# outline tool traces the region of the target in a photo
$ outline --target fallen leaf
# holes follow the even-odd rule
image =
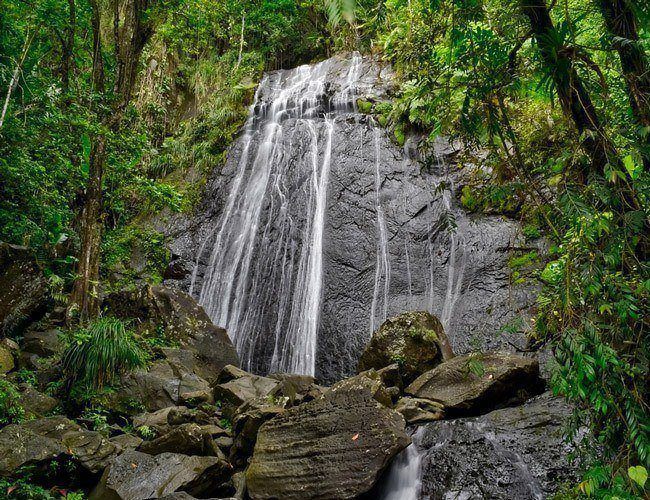
[[[359,433],[355,434],[352,438],[352,441],[356,441],[359,437]]]

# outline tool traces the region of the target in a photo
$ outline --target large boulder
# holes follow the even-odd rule
[[[0,242],[0,336],[16,331],[31,322],[39,319],[46,311],[49,302],[48,283],[42,271],[26,247],[22,247]]]
[[[168,452],[178,453],[186,455],[211,456],[216,456],[220,454],[220,451],[214,443],[210,434],[195,423],[186,423],[174,427],[167,433],[151,441],[146,441],[139,447],[139,451],[152,455],[156,455]]]
[[[474,354],[456,357],[443,363],[419,377],[406,388],[405,392],[417,398],[426,399],[442,404],[447,417],[454,416],[468,416],[477,415],[498,408],[522,402],[543,391],[544,383],[539,374],[539,366],[537,360],[509,353],[495,352],[494,353]]]
[[[206,497],[208,493],[216,492],[221,484],[226,481],[230,471],[229,465],[223,460],[216,457],[201,457],[170,453],[165,453],[154,456],[135,451],[126,451],[113,460],[102,476],[101,480],[90,496],[90,500],[143,500],[153,498],[160,498],[178,491],[187,491],[191,496]]]
[[[151,364],[147,369],[142,369],[127,373],[122,378],[118,388],[110,397],[110,404],[113,409],[128,414],[136,414],[143,408],[151,413],[171,406],[188,403],[196,404],[213,402],[212,391],[208,382],[183,365],[167,359],[160,359]]]
[[[568,457],[575,446],[564,441],[563,432],[572,410],[564,401],[546,394],[532,400],[521,406],[497,410],[479,417],[431,423],[424,427],[418,443],[421,460],[421,474],[422,486],[420,498],[479,498],[535,500],[542,498],[552,498],[561,484],[574,483],[578,478],[576,463],[572,464]]]
[[[182,349],[191,353],[193,359],[189,361],[186,357],[183,364],[200,377],[213,383],[222,368],[229,364],[239,366],[239,360],[234,347],[225,330],[214,325],[201,306],[189,295],[179,290],[167,288],[163,286],[145,286],[134,290],[124,290],[108,295],[102,304],[116,317],[139,319],[138,331],[143,335],[152,334],[159,328],[163,328],[167,337],[176,340]]]
[[[97,432],[85,430],[75,423],[62,416],[56,416],[27,421],[26,423],[9,425],[0,430],[0,476],[10,476],[18,469],[24,466],[31,465],[38,467],[44,467],[53,460],[66,456],[76,460],[86,469],[93,473],[101,471],[106,464],[117,452],[117,447]]]
[[[253,499],[281,498],[286,500],[315,498],[340,499],[354,498],[370,490],[380,474],[395,455],[409,444],[410,440],[405,432],[405,422],[401,415],[378,402],[365,385],[355,383],[331,388],[320,398],[287,410],[265,423],[259,430],[253,456],[246,474],[249,495]]]
[[[29,329],[25,332],[22,344],[22,351],[32,354],[36,354],[40,357],[48,357],[53,356],[59,353],[63,350],[64,343],[61,337],[61,331],[57,329]]]
[[[395,406],[395,410],[401,413],[408,425],[418,425],[427,422],[441,420],[444,416],[444,411],[443,406],[439,403],[423,399],[404,397],[399,399]]]
[[[364,371],[373,368],[378,370],[394,363],[399,365],[402,378],[407,385],[420,375],[438,365],[443,359],[442,341],[445,337],[443,326],[437,318],[425,311],[406,312],[398,316],[386,320],[374,334],[359,360],[358,371]]]
[[[214,399],[220,403],[226,416],[232,417],[236,408],[246,401],[258,398],[265,398],[271,395],[276,388],[280,385],[280,381],[269,377],[260,376],[241,371],[236,379],[235,377],[227,382],[216,385],[214,389]]]
[[[289,402],[288,397],[269,397],[265,398],[258,398],[244,402],[235,412],[232,421],[232,426],[234,438],[229,457],[231,463],[238,467],[243,467],[247,463],[247,459],[252,455],[257,438],[259,428],[267,421],[284,411]]]
[[[18,389],[20,394],[19,399],[20,406],[24,409],[26,418],[35,418],[47,416],[52,413],[55,408],[59,405],[59,401],[52,397],[39,391],[28,384],[22,383],[24,384],[19,384]]]

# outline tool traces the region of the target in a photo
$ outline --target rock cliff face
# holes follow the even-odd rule
[[[454,147],[441,139],[426,159],[421,158],[412,139],[401,147],[373,116],[358,112],[357,97],[376,102],[390,99],[392,72],[376,61],[355,55],[341,56],[313,65],[268,74],[259,86],[248,124],[230,151],[225,166],[216,168],[209,180],[204,199],[192,220],[173,220],[173,267],[194,270],[168,281],[197,297],[215,323],[230,332],[242,360],[242,367],[261,373],[284,371],[312,374],[329,383],[352,373],[371,334],[387,317],[409,310],[426,310],[439,316],[457,353],[468,352],[470,347],[485,349],[510,348],[507,335],[497,336],[493,334],[531,301],[526,291],[509,287],[508,252],[519,244],[517,223],[501,217],[472,217],[457,206],[456,193],[468,168],[456,164]],[[454,219],[455,232],[449,232],[444,221]]]

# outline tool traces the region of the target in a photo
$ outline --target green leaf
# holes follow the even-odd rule
[[[629,175],[633,180],[637,179],[640,171],[641,170],[639,166],[635,161],[632,155],[626,155],[623,159],[623,163],[626,170]]]
[[[637,466],[633,466],[628,469],[628,475],[632,481],[636,483],[642,488],[644,487],[648,477],[648,473],[645,467],[639,465]]]

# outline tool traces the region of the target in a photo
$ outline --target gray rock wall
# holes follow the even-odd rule
[[[312,208],[309,196],[313,176],[310,168],[311,143],[305,137],[308,120],[318,135],[318,161],[322,163],[327,132],[326,117],[334,123],[322,243],[322,284],[316,352],[315,375],[328,383],[352,373],[372,332],[389,316],[408,310],[427,310],[442,318],[454,349],[461,353],[476,349],[512,348],[507,341],[523,346],[523,339],[496,334],[499,328],[526,309],[533,299],[530,290],[511,288],[507,260],[512,249],[521,245],[517,223],[500,216],[480,217],[466,214],[456,201],[457,189],[471,167],[455,164],[455,148],[441,139],[425,169],[412,142],[405,147],[396,146],[386,130],[377,126],[373,117],[357,112],[352,104],[356,96],[379,100],[391,97],[391,71],[364,57],[352,91],[349,84],[350,58],[338,57],[325,62],[323,93],[316,96],[315,113],[307,120],[289,117],[282,122],[283,139],[277,143],[281,151],[272,156],[271,181],[266,185],[252,255],[242,317],[249,317],[243,332],[246,341],[237,343],[244,367],[262,373],[268,372],[278,344],[282,345],[289,327],[277,318],[290,307],[299,287],[281,282],[282,273],[291,268],[278,255],[286,249],[298,253],[312,242],[304,236]],[[199,296],[211,258],[215,231],[221,221],[245,147],[257,149],[260,145],[243,137],[233,145],[224,169],[216,168],[208,183],[203,203],[192,220],[175,221],[172,249],[177,267],[194,268],[193,295]],[[263,117],[263,107],[271,105],[298,70],[271,73],[258,93],[258,103],[253,112]],[[168,282],[186,290],[190,288],[191,274]],[[441,221],[446,215],[455,221],[456,230],[451,234]],[[443,183],[450,189],[435,189]],[[235,278],[245,271],[239,267]],[[232,326],[225,325],[233,337]]]

